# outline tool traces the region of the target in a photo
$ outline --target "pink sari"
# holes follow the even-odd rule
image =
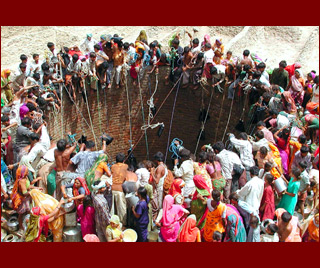
[[[303,101],[304,96],[304,92],[302,82],[301,84],[300,79],[296,78],[294,74],[291,78],[291,82],[292,84],[290,88],[289,89],[289,93],[290,91],[291,95],[295,102],[297,102],[301,105]],[[299,69],[295,70],[300,73],[300,77],[302,77],[301,71]]]
[[[82,237],[83,237],[88,234],[96,234],[95,221],[95,210],[93,207],[89,206],[85,209],[85,213],[84,214],[83,208],[83,204],[81,204],[77,207],[77,211],[78,221],[80,221],[81,227]]]
[[[161,220],[162,226],[160,230],[160,235],[164,242],[176,242],[176,241],[180,227],[180,221],[179,223],[180,218],[184,215],[183,207],[180,205],[174,205],[174,198],[170,195],[166,195],[163,202],[163,215]]]

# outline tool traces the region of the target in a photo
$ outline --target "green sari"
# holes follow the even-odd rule
[[[104,154],[103,154],[99,156],[93,165],[90,169],[86,171],[85,176],[86,182],[88,187],[91,193],[92,189],[92,185],[95,180],[95,172],[97,168],[101,162],[107,162],[108,160],[108,156]]]
[[[206,211],[207,207],[206,202],[204,204],[203,201],[199,199],[196,199],[191,201],[191,211],[190,213],[195,215],[197,220],[196,225],[200,230],[204,227],[205,223],[205,219],[204,215]],[[209,192],[205,189],[198,189],[196,186],[196,191],[200,194],[205,197],[205,201],[207,201],[207,198],[204,196],[210,196]]]

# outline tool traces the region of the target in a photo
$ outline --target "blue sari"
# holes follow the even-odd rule
[[[247,237],[245,228],[241,219],[239,215],[235,214],[228,215],[227,218],[226,235],[225,242],[246,242]]]

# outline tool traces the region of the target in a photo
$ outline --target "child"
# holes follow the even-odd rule
[[[138,242],[147,242],[148,230],[149,219],[148,212],[148,205],[149,199],[147,195],[147,190],[143,187],[139,187],[137,194],[139,198],[139,200],[136,206],[137,207],[132,206],[132,210],[135,218],[136,220],[136,228],[138,235]]]
[[[260,222],[259,217],[255,216],[252,213],[250,221],[250,227],[247,239],[247,242],[260,242]]]
[[[273,166],[270,162],[266,162],[264,165],[264,168],[262,169],[260,169],[258,177],[264,180],[266,175],[268,174],[272,174],[270,172]]]
[[[309,175],[306,169],[308,166],[307,162],[305,161],[301,161],[298,165],[301,172],[300,177],[301,177],[299,190],[298,195],[298,206],[300,210],[300,212],[304,220],[304,214],[305,202],[307,197],[307,193],[310,189],[310,182]]]
[[[118,216],[117,215],[113,215],[110,220],[110,225],[107,226],[106,233],[106,237],[108,242],[122,242],[123,237],[122,230],[121,232],[122,225]]]
[[[266,229],[265,230],[266,234],[262,234],[260,237],[260,242],[279,242],[279,239],[277,231],[278,231],[278,226],[274,223],[269,223]]]
[[[222,233],[218,231],[215,231],[213,234],[213,241],[211,242],[222,242]]]
[[[272,188],[274,177],[270,174],[266,174],[264,180],[265,181],[264,188],[263,196],[261,200],[261,204],[259,209],[260,213],[260,217],[262,221],[266,219],[272,219],[274,215],[275,210],[274,195],[273,188]]]

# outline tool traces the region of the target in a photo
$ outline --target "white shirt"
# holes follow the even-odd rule
[[[261,75],[262,78],[263,76],[265,80],[269,82],[269,75],[266,70],[264,70]]]
[[[189,196],[189,195],[194,193],[195,187],[193,179],[194,175],[193,161],[191,160],[187,160],[183,161],[180,167],[174,166],[173,172],[176,177],[179,177],[185,181],[184,194],[185,197]]]
[[[265,234],[260,235],[260,242],[279,242],[279,238],[277,233],[273,234],[275,235]]]
[[[81,61],[79,60],[75,63],[71,60],[67,68],[67,71],[69,72],[76,71],[74,72],[79,72],[81,68]]]
[[[266,76],[261,75],[260,79],[259,80],[260,82],[268,87],[270,87],[271,86],[269,82],[265,77]]]
[[[200,52],[201,50],[201,46],[199,45],[196,47],[192,47],[191,49],[191,53],[195,54],[196,53]]]
[[[233,169],[234,164],[239,164],[242,168],[243,166],[239,157],[236,153],[223,149],[220,153],[216,155],[216,159],[220,162],[221,166],[222,174],[225,178],[226,179],[232,179]]]
[[[138,179],[136,185],[138,189],[140,186],[143,187],[147,184],[148,184],[148,183],[150,176],[150,172],[145,168],[140,168],[135,171],[135,172],[137,176]]]
[[[319,84],[317,87],[317,84],[314,84],[313,87],[313,96],[311,101],[317,103],[319,103]]]
[[[99,61],[105,61],[105,59],[101,56],[107,57],[107,54],[102,50],[100,50],[100,51],[96,53],[96,60]]]
[[[213,59],[215,55],[213,50],[211,49],[207,50],[209,51],[204,52],[204,62],[205,64],[210,63],[214,64],[213,63]]]
[[[254,208],[254,210],[258,211],[260,206],[260,203],[263,195],[264,187],[264,181],[258,177],[256,176],[249,181],[240,189],[235,192],[239,195],[240,199],[244,201]]]
[[[98,43],[94,38],[91,38],[90,42],[88,39],[89,38],[85,38],[80,45],[80,49],[86,54],[91,53],[89,52],[94,52],[94,45]]]
[[[250,141],[252,145],[252,148],[253,152],[260,150],[260,148],[264,146],[265,147],[269,150],[267,151],[271,151],[270,147],[269,146],[269,141],[265,138],[261,139],[260,140],[255,142],[256,141]]]
[[[287,128],[290,124],[290,121],[289,120],[286,116],[279,114],[278,113],[277,120],[277,128],[280,129],[286,126]]]
[[[251,167],[255,165],[255,164],[252,153],[252,147],[251,143],[247,140],[244,140],[236,139],[232,133],[230,136],[230,141],[236,148],[240,153],[240,157],[242,164],[246,167]]]
[[[7,192],[7,188],[4,177],[1,171],[1,187],[5,190],[3,191]],[[1,191],[1,196],[3,196],[3,194]]]
[[[57,150],[57,147],[55,147],[49,150],[43,155],[43,159],[44,159],[50,162],[54,162],[55,161],[54,152],[56,148]]]
[[[30,74],[31,76],[35,73],[40,73],[41,69],[42,62],[39,60],[37,64],[34,60],[30,62]],[[36,72],[35,72],[36,68],[38,68]]]

